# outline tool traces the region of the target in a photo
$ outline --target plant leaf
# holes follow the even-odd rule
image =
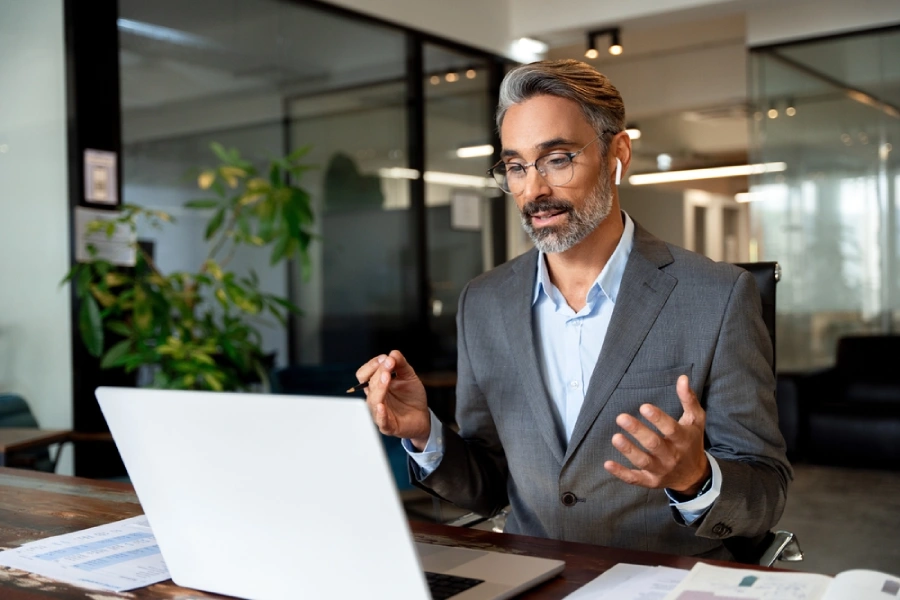
[[[293,303],[283,298],[276,296],[268,296],[268,300],[296,314],[302,314],[302,310],[297,306]]]
[[[132,329],[123,321],[108,321],[106,324],[106,328],[110,331],[119,335],[127,337],[131,337],[133,333]]]
[[[101,362],[101,368],[106,369],[123,365],[126,361],[127,356],[131,348],[132,342],[126,339],[119,342],[110,348],[105,354]]]
[[[89,289],[92,278],[92,272],[91,268],[87,266],[79,270],[79,271],[75,278],[75,289],[77,297],[83,297],[89,293]]]
[[[82,267],[81,263],[77,263],[77,264],[73,266],[63,279],[60,281],[59,286],[61,287],[70,281],[78,274]]]
[[[284,234],[277,238],[277,240],[274,245],[270,259],[270,264],[274,265],[284,258],[287,253],[291,238],[288,235]]]
[[[208,189],[213,186],[216,179],[216,175],[214,171],[210,170],[205,170],[200,173],[197,179],[197,184],[199,188],[204,190]]]
[[[221,207],[207,225],[205,235],[205,239],[208,240],[212,238],[221,227],[224,221],[225,215],[225,209]]]
[[[225,149],[223,145],[218,142],[212,142],[210,145],[211,150],[212,150],[220,161],[227,163],[232,163],[232,158],[229,152]]]
[[[111,271],[105,274],[105,282],[107,286],[111,288],[119,286],[124,285],[129,282],[129,278],[123,273]]]
[[[312,145],[307,145],[299,148],[290,153],[285,159],[287,163],[293,163],[305,156],[312,148]]]
[[[280,187],[283,183],[283,179],[282,172],[281,168],[278,163],[273,161],[270,166],[269,175],[269,180],[270,184],[274,187]]]
[[[224,387],[221,380],[217,377],[210,373],[203,373],[203,378],[213,391],[223,391]]]
[[[306,191],[299,188],[292,188],[291,195],[291,202],[292,208],[297,212],[301,224],[306,225],[312,224],[314,219],[310,203],[310,199],[309,195]]]
[[[197,209],[210,209],[219,207],[221,201],[217,199],[198,199],[196,200],[192,200],[184,203],[184,208]]]
[[[89,353],[95,357],[99,357],[102,353],[104,342],[104,334],[102,320],[98,304],[92,296],[87,295],[82,298],[81,306],[79,312],[79,327],[82,339]]]

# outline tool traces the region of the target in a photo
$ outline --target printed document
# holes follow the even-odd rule
[[[144,515],[76,532],[27,543],[20,547],[0,552],[0,565],[30,572],[77,586],[115,592],[126,591],[166,580],[170,577],[146,518]]]
[[[781,600],[893,600],[900,597],[900,578],[884,573],[862,570],[844,571],[833,578],[826,575],[796,572],[778,572],[720,567],[698,562],[686,578],[667,596],[665,600],[764,600],[777,598]]]
[[[621,563],[614,566],[595,579],[566,597],[565,600],[661,600],[688,575],[689,570],[657,566],[647,566]]]

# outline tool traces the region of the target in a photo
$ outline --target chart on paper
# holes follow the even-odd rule
[[[97,527],[28,543],[18,548],[0,552],[0,565],[27,571],[79,586],[112,591],[125,591],[169,579],[169,574],[146,518],[141,516]]]
[[[717,567],[703,563],[697,563],[686,578],[671,592],[666,596],[666,600],[763,600],[771,598],[782,600],[816,600],[822,597],[829,585],[831,577],[817,574],[792,572],[786,573]]]

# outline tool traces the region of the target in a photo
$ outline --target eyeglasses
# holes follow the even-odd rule
[[[526,164],[500,161],[487,171],[492,176],[504,192],[518,194],[524,191],[528,168],[534,167],[550,186],[561,186],[570,182],[574,176],[574,158],[583,152],[589,146],[598,140],[606,133],[618,133],[613,131],[609,130],[596,137],[578,151],[572,152],[553,152],[540,157],[532,163]]]

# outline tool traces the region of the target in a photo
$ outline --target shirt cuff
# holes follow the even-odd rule
[[[712,474],[712,482],[709,490],[703,494],[686,502],[678,502],[665,490],[671,506],[678,510],[687,525],[691,525],[693,523],[709,510],[720,494],[722,476],[720,468],[713,456],[706,452],[711,468]]]
[[[418,465],[419,469],[420,479],[428,477],[439,465],[442,459],[444,452],[443,425],[433,412],[429,409],[431,424],[431,431],[425,448],[420,452],[412,445],[411,441],[405,438],[401,440],[401,444],[413,461]]]

